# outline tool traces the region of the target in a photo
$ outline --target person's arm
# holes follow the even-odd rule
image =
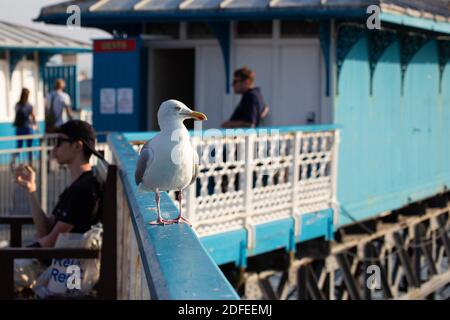
[[[52,229],[49,234],[42,237],[38,240],[39,244],[43,247],[54,247],[57,239],[60,233],[67,233],[71,231],[72,230],[74,226],[70,224],[64,222],[58,221]]]
[[[270,109],[268,105],[265,105],[262,112],[261,113],[261,118],[265,118],[268,114]]]
[[[38,131],[39,131],[39,129],[37,120],[36,116],[34,112],[34,108],[32,106],[32,110],[30,116],[33,130]]]
[[[37,190],[36,181],[36,176],[34,171],[28,164],[27,166],[21,165],[16,170],[15,179],[18,184],[22,187],[28,191],[28,196],[32,214],[33,221],[36,226],[37,233],[38,239],[48,234],[51,226],[54,222],[54,216],[48,216],[42,209],[39,202],[36,191]]]
[[[240,120],[229,120],[231,121],[227,121],[222,124],[222,128],[250,128],[254,127],[254,124],[251,122]]]
[[[65,93],[64,102],[64,107],[65,107],[68,118],[71,120],[75,119],[75,117],[77,113],[72,107],[72,103],[70,97],[67,93]]]

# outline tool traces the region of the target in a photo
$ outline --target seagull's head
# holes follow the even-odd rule
[[[183,103],[179,101],[175,100],[168,100],[163,102],[160,107],[158,113],[158,122],[162,130],[163,125],[170,122],[177,123],[181,123],[187,119],[192,119],[202,121],[207,120],[206,115],[200,112],[194,111],[189,108]]]

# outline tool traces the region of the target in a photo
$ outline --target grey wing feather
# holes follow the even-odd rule
[[[142,148],[137,162],[135,173],[135,179],[136,185],[138,185],[142,182],[143,176],[147,167],[153,160],[153,151],[149,144],[150,141],[147,141]]]
[[[195,182],[197,177],[198,177],[199,171],[198,156],[194,149],[194,155],[193,170],[193,174],[192,179],[189,185],[190,185]]]

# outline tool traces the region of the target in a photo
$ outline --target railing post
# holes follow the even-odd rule
[[[41,149],[40,165],[41,177],[40,181],[41,195],[41,206],[44,212],[47,212],[47,192],[48,182],[47,169],[48,165],[47,146],[47,138],[48,138],[45,134],[42,136]]]
[[[295,132],[293,139],[294,139],[293,144],[293,155],[292,166],[293,164],[292,173],[292,177],[291,181],[292,185],[292,210],[291,214],[294,221],[294,235],[296,239],[299,235],[300,231],[300,222],[299,216],[295,213],[298,205],[297,196],[297,188],[299,180],[300,170],[299,165],[300,167],[300,152],[301,146],[302,132]]]
[[[253,209],[253,173],[254,169],[253,165],[254,151],[254,144],[256,136],[255,134],[250,134],[245,137],[245,177],[244,186],[245,222],[245,227],[248,233],[247,246],[250,250],[254,245],[254,232],[250,217],[252,213]]]
[[[197,183],[197,179],[195,179],[195,180],[192,184],[187,187],[186,194],[186,217],[191,223],[194,227],[196,224],[196,214],[195,216],[196,208],[196,197]],[[196,164],[200,165],[200,157],[197,153],[197,137],[193,136],[191,139],[191,143],[193,147],[194,151],[194,160],[198,162]]]
[[[340,137],[340,130],[335,128],[334,135],[333,147],[332,156],[332,160],[331,185],[332,189],[331,202],[331,207],[333,211],[333,225],[336,226],[339,222],[339,216],[340,206],[337,198],[338,164],[339,153]]]

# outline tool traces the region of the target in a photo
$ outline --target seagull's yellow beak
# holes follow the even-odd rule
[[[206,115],[200,112],[194,111],[193,111],[188,115],[191,117],[197,120],[202,121],[207,120],[207,119]]]

